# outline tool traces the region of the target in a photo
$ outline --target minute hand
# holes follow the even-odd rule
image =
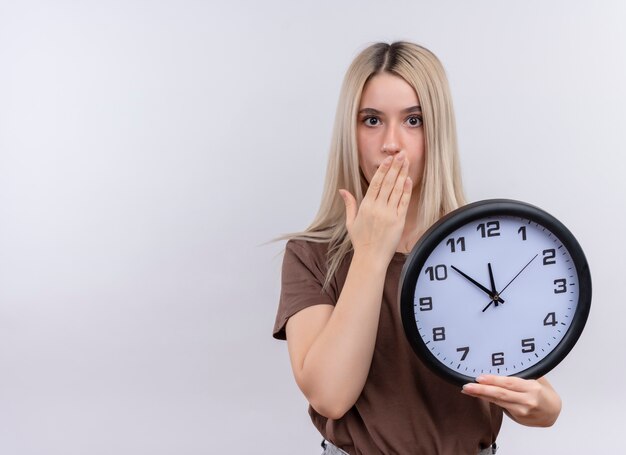
[[[493,299],[494,297],[493,293],[488,289],[472,278],[454,266],[451,265],[452,270],[453,269],[480,289],[486,293]],[[496,300],[500,303],[504,303],[505,301],[500,297]]]

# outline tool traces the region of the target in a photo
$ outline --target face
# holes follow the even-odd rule
[[[422,124],[422,116],[419,100],[415,91],[403,78],[387,73],[381,73],[371,78],[364,87],[359,108],[357,123],[357,140],[360,168],[369,183],[379,166],[386,157],[402,152],[409,161],[409,175],[416,187],[421,181],[424,164],[424,134]]]

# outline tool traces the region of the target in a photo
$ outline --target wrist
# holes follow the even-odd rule
[[[373,254],[369,252],[365,252],[355,251],[351,263],[353,267],[358,267],[361,271],[366,272],[385,275],[391,258],[385,258],[378,254]]]

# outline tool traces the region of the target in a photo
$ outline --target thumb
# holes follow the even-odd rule
[[[356,216],[357,212],[357,205],[356,200],[352,194],[348,191],[340,188],[339,192],[344,202],[346,210],[346,226],[349,230]]]

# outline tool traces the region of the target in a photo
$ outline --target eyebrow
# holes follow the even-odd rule
[[[373,108],[364,108],[359,111],[360,116],[361,115],[365,114],[376,115],[381,115],[385,114],[383,112]],[[421,113],[421,108],[419,105],[415,105],[404,109],[400,112],[404,114],[413,113]]]

